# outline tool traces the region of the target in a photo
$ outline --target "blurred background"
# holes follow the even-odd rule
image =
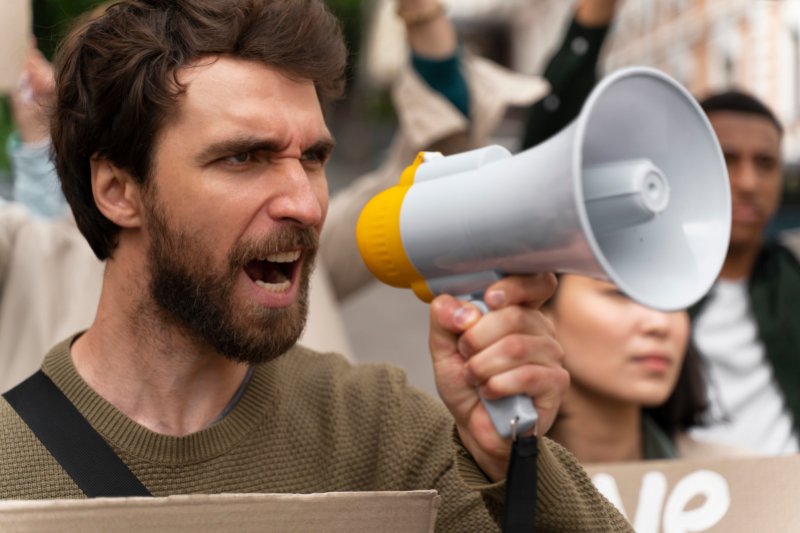
[[[783,150],[786,164],[784,204],[773,221],[770,232],[800,225],[800,0],[621,0],[601,60],[601,75],[631,64],[658,68],[680,81],[698,98],[731,87],[755,94],[774,110],[786,128]],[[394,77],[409,57],[402,21],[398,18],[393,0],[325,0],[342,21],[350,51],[347,96],[329,111],[328,123],[339,143],[327,170],[332,194],[382,163],[397,125],[389,93]],[[540,74],[561,41],[574,12],[574,0],[448,0],[443,2],[467,50],[525,74]],[[427,347],[428,309],[408,291],[401,291],[376,283],[348,298],[342,305],[355,356],[360,362],[387,360],[406,368],[411,382],[435,394]],[[40,49],[49,60],[73,18],[97,5],[97,0],[33,0],[33,25]],[[523,124],[520,109],[510,109],[492,142],[518,150]],[[5,150],[0,149],[0,195],[9,197],[11,186],[9,165]],[[0,141],[3,147],[13,127],[7,100],[0,101]]]

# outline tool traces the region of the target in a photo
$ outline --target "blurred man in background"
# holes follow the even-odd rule
[[[800,419],[800,266],[796,254],[780,244],[764,242],[764,229],[779,206],[783,184],[781,145],[783,129],[776,117],[762,102],[742,92],[728,92],[707,98],[702,104],[717,135],[724,153],[730,178],[732,199],[732,225],[729,251],[718,281],[707,297],[693,308],[694,341],[708,364],[708,399],[711,405],[710,426],[692,431],[693,438],[745,447],[770,455],[798,453],[798,423]]]

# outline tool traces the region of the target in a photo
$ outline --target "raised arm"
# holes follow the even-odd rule
[[[549,96],[533,105],[527,110],[523,149],[527,149],[544,141],[560,131],[577,117],[597,81],[596,71],[601,49],[606,37],[614,12],[616,0],[583,0],[578,7],[561,45],[545,70],[544,77],[550,82],[552,91]]]

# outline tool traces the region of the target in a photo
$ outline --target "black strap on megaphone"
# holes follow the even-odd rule
[[[507,473],[504,504],[503,533],[533,533],[535,529],[535,523],[538,477],[537,465],[538,449],[537,438],[534,431],[533,435],[526,437],[514,435],[512,450]]]

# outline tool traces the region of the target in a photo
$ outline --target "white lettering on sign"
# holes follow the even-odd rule
[[[726,479],[716,472],[701,470],[688,475],[680,480],[667,498],[667,479],[663,473],[656,471],[646,473],[642,479],[637,507],[633,522],[633,528],[638,533],[695,533],[706,531],[718,523],[726,514],[730,506],[730,493]],[[592,479],[598,490],[628,519],[616,481],[612,475],[598,472]],[[686,510],[687,504],[699,495],[706,499],[698,508]]]
[[[639,495],[635,518],[633,524],[634,530],[638,533],[659,533],[659,523],[667,491],[668,485],[666,477],[663,473],[656,471],[646,473],[643,477]]]
[[[721,520],[730,507],[730,495],[727,482],[719,473],[704,470],[692,473],[680,480],[676,485],[672,492],[664,510],[663,533],[692,533],[706,531]],[[699,494],[707,498],[700,507],[689,511],[685,510],[686,505]]]

